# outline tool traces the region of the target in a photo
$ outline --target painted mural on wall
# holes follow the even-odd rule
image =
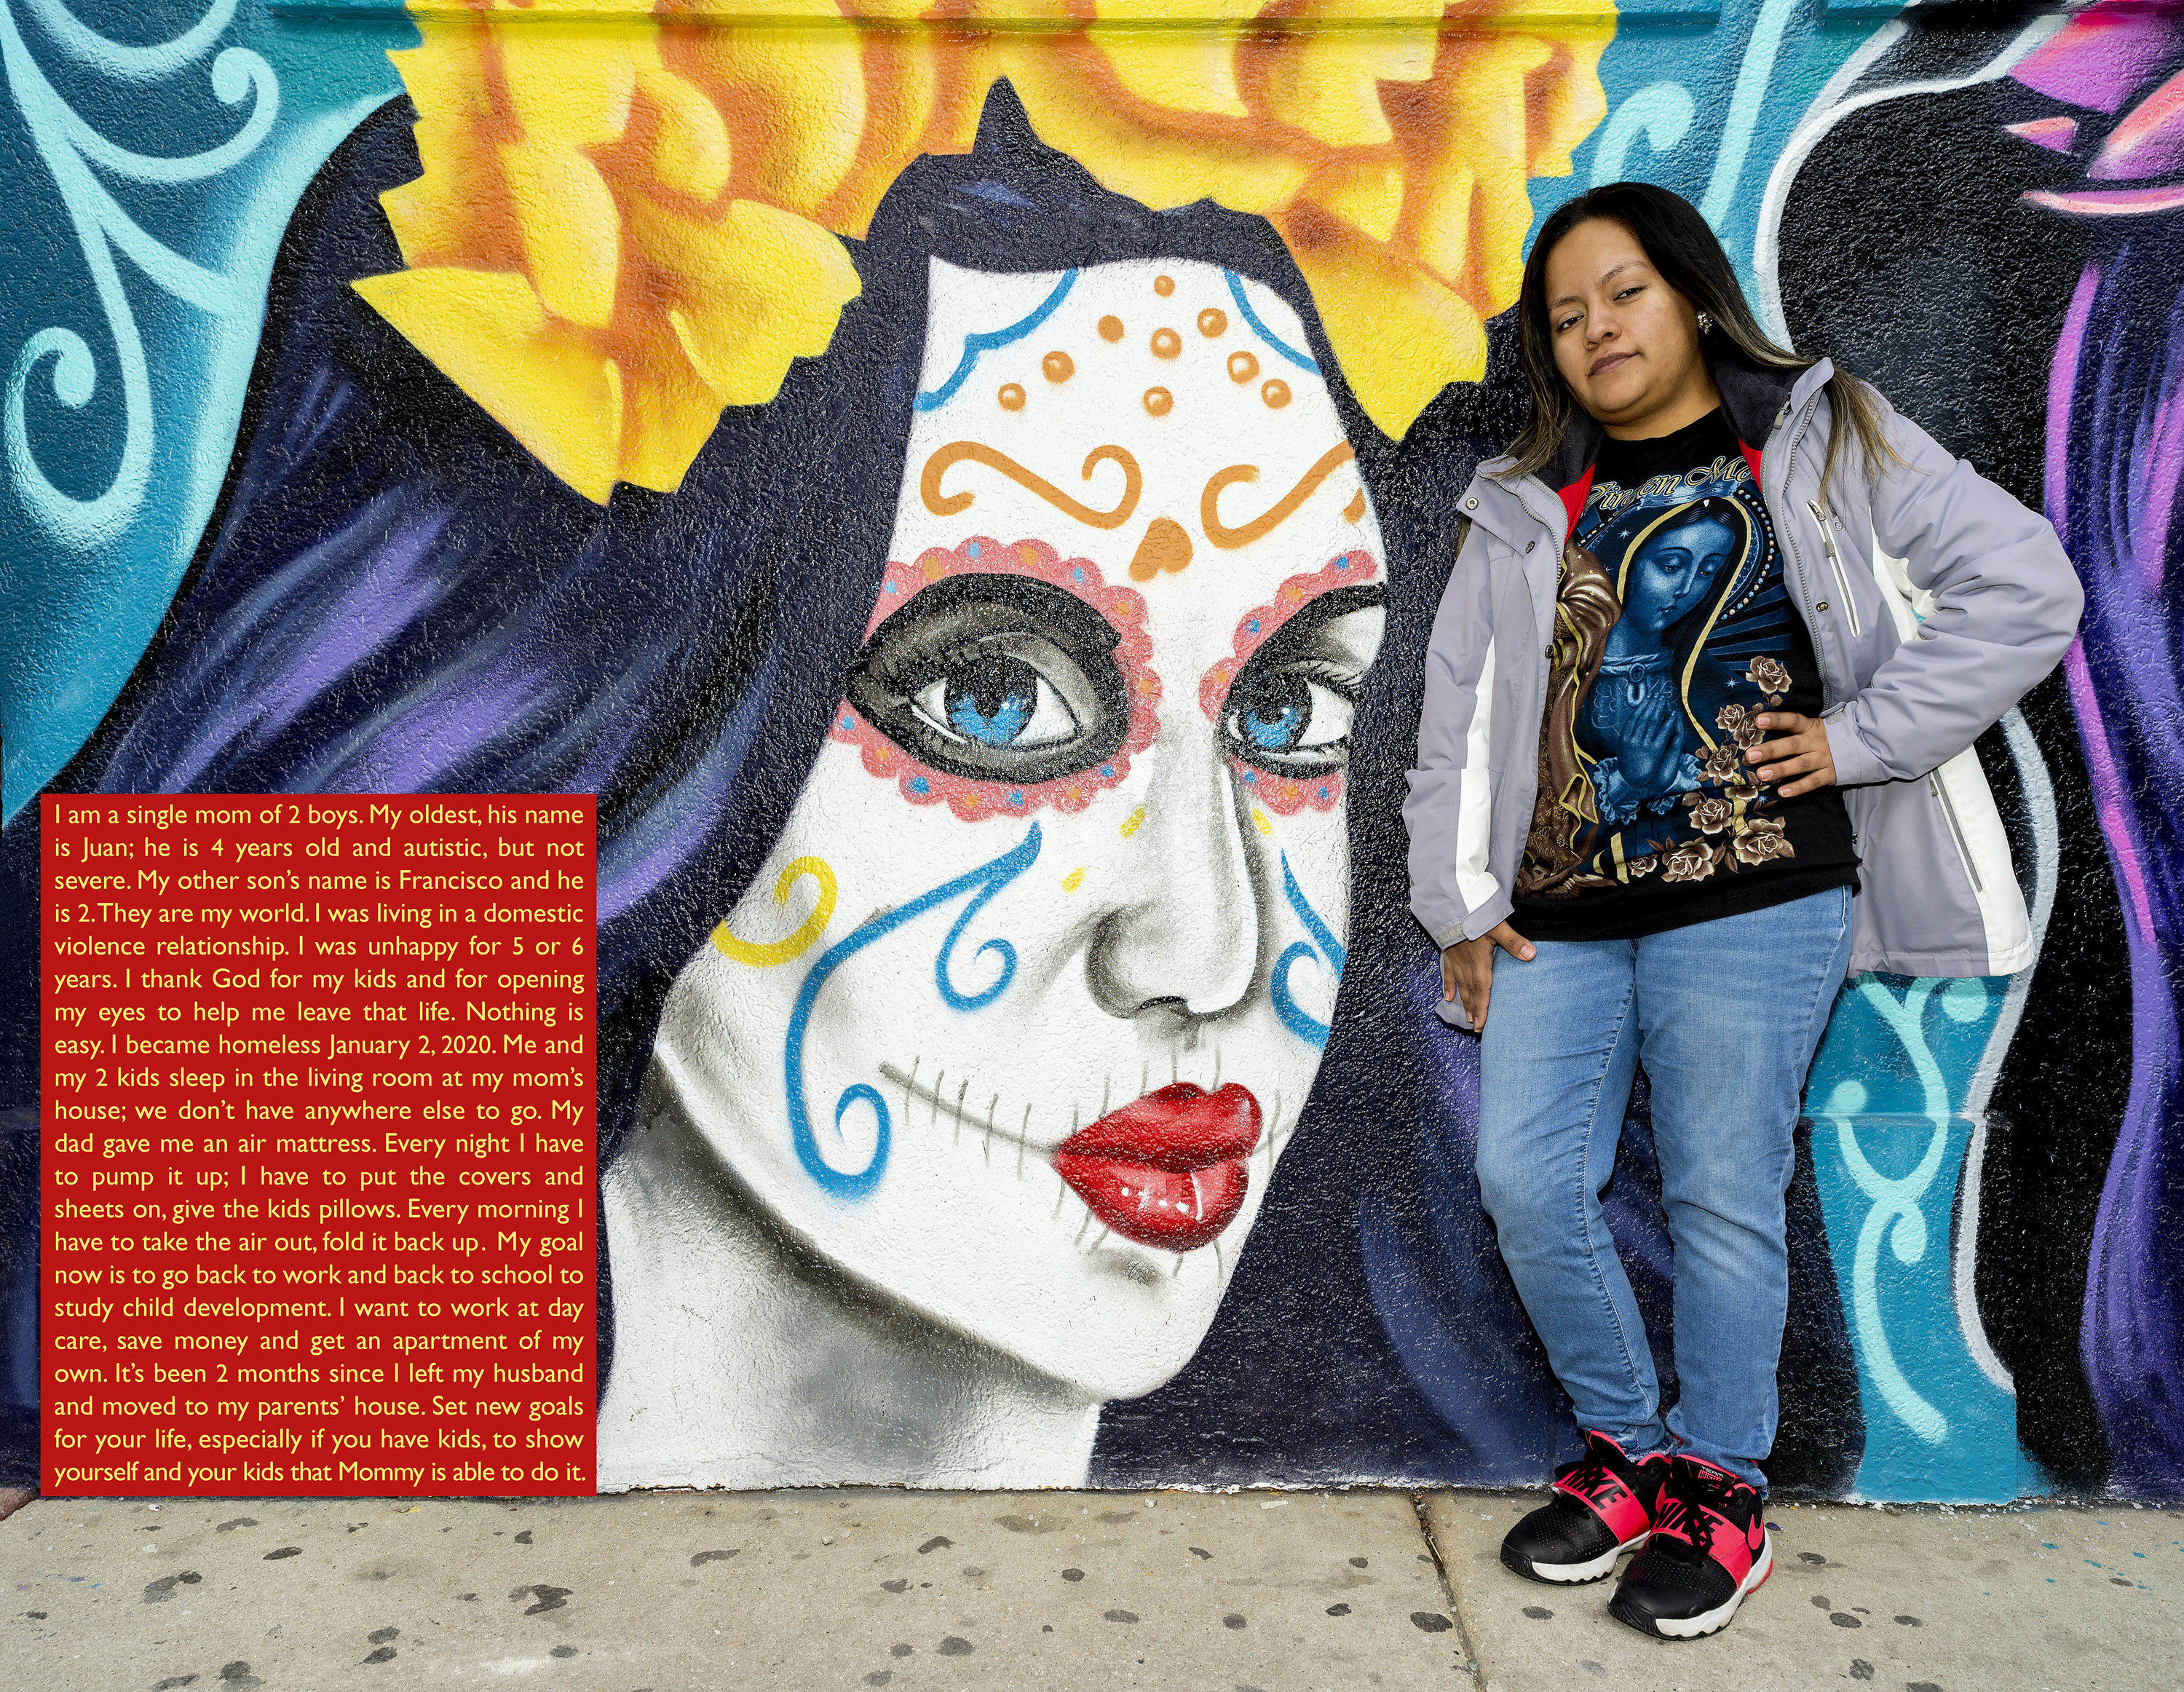
[[[0,0],[7,180],[37,185],[5,242],[6,496],[0,498],[0,865],[11,912],[33,909],[39,790],[588,790],[600,794],[603,1485],[1535,1480],[1574,1436],[1495,1252],[1471,1173],[1475,1049],[1432,1017],[1437,960],[1405,910],[1399,799],[1461,485],[1517,420],[1508,324],[1528,230],[1579,186],[1647,175],[1700,203],[1782,331],[1872,377],[1941,438],[2054,516],[2089,588],[2081,647],[1983,745],[2043,950],[2014,978],[1852,982],[1816,1063],[1791,1199],[1792,1297],[1776,1484],[1832,1494],[1992,1499],[2047,1489],[2181,1496],[2178,1047],[2174,623],[2162,570],[2178,551],[2176,312],[2184,13],[2116,2],[1930,28],[1767,1],[1630,10],[1496,3],[747,8],[732,28],[644,4],[355,6],[335,25],[250,0],[122,8]],[[35,1468],[36,923],[0,927],[8,1479]],[[1667,1249],[1641,1084],[1607,1205],[1664,1360]]]

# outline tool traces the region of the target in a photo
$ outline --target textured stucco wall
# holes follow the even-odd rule
[[[2043,947],[2016,978],[1852,982],[1816,1063],[1796,1180],[1778,1483],[1839,1496],[1996,1500],[2032,1490],[2181,1494],[2178,1194],[2176,555],[2184,10],[2165,5],[1923,9],[1770,0],[1244,6],[889,7],[389,4],[0,3],[5,463],[0,476],[0,1133],[7,1474],[36,1462],[36,793],[55,788],[589,789],[601,793],[604,1235],[602,1468],[610,1485],[900,1480],[935,1485],[1534,1479],[1572,1444],[1568,1420],[1493,1252],[1470,1173],[1474,1049],[1433,1022],[1434,955],[1404,910],[1399,796],[1459,489],[1515,420],[1507,321],[1528,231],[1568,193],[1630,175],[1699,203],[1778,332],[1870,378],[1944,442],[2056,520],[2089,593],[2081,645],[1981,745]],[[1609,1209],[1664,1357],[1668,1260],[1641,1088]],[[950,684],[969,651],[999,662],[983,692]],[[1039,637],[994,647],[998,605]]]

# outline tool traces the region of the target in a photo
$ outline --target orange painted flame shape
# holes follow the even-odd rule
[[[1126,479],[1122,498],[1112,509],[1102,511],[1082,503],[1003,453],[978,442],[959,441],[937,449],[927,460],[920,478],[920,495],[928,509],[937,515],[950,515],[971,507],[974,496],[969,492],[942,494],[941,480],[948,470],[962,462],[974,462],[999,471],[1067,515],[1090,526],[1108,531],[1123,526],[1136,509],[1142,491],[1142,471],[1128,450],[1113,443],[1093,448],[1084,461],[1080,478],[1089,482],[1100,464],[1112,462],[1122,467]]]
[[[822,353],[860,281],[841,237],[861,237],[887,187],[920,154],[968,152],[988,91],[1007,79],[1041,139],[1080,162],[1106,186],[1162,210],[1205,199],[1269,219],[1305,275],[1342,373],[1373,422],[1398,437],[1445,385],[1484,375],[1485,320],[1516,298],[1533,176],[1569,174],[1572,150],[1605,115],[1597,61],[1614,31],[1613,0],[749,0],[715,20],[686,0],[409,0],[421,45],[390,54],[416,108],[421,175],[382,197],[406,268],[354,285],[381,314],[559,477],[600,503],[618,481],[671,492],[727,408],[770,402],[794,359]]]

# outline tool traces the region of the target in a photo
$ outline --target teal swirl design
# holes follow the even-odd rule
[[[1282,861],[1284,896],[1292,910],[1312,938],[1312,943],[1294,942],[1277,959],[1270,980],[1270,997],[1279,1018],[1291,1033],[1317,1049],[1323,1049],[1330,1032],[1329,1026],[1304,1011],[1296,1003],[1288,982],[1294,966],[1308,960],[1330,970],[1338,984],[1346,964],[1346,949],[1303,893],[1284,853]]]
[[[53,777],[102,720],[156,630],[198,543],[228,468],[266,310],[269,278],[291,217],[323,163],[362,120],[401,92],[388,53],[415,45],[418,32],[397,0],[342,8],[338,28],[298,21],[319,0],[0,0],[0,77],[11,120],[0,124],[0,173],[9,190],[10,239],[0,242],[0,599],[8,629],[0,650],[0,821],[11,816]]]
[[[1854,990],[1899,1042],[1923,1094],[1930,1138],[1916,1164],[1901,1177],[1882,1176],[1864,1153],[1855,1122],[1869,1105],[1867,1086],[1854,1079],[1836,1082],[1819,1116],[1834,1127],[1841,1162],[1870,1205],[1860,1225],[1852,1255],[1851,1314],[1874,1384],[1885,1404],[1921,1441],[1938,1444],[1950,1432],[1947,1416],[1913,1387],[1897,1361],[1886,1332],[1878,1288],[1879,1251],[1886,1243],[1901,1264],[1916,1264],[1925,1257],[1930,1233],[1922,1204],[1942,1170],[1951,1142],[1952,1110],[1949,1087],[1923,1030],[1925,1013],[1938,987],[1953,1021],[1971,1021],[1986,1010],[1988,993],[1982,981],[1912,980],[1902,999],[1869,974],[1858,979]]]
[[[1763,0],[1751,25],[1712,173],[1699,210],[1717,231],[1724,226],[1736,202],[1745,164],[1770,92],[1776,62],[1788,25],[1802,9],[1799,0]]]
[[[1839,1002],[1811,1079],[1814,1163],[1836,1272],[1865,1394],[1866,1446],[1856,1486],[1864,1496],[1901,1496],[1914,1483],[1942,1498],[1966,1500],[2012,1495],[2018,1479],[2014,1410],[2008,1385],[1982,1372],[1968,1317],[1953,1294],[1964,1243],[1951,1235],[1977,1122],[1966,1093],[2000,1010],[2005,984],[1999,981],[1864,975],[1853,977]]]
[[[122,448],[109,485],[90,498],[80,498],[55,486],[40,466],[30,440],[24,394],[35,373],[47,368],[53,397],[63,406],[80,412],[98,392],[98,362],[89,345],[74,330],[53,326],[30,336],[14,361],[7,383],[4,434],[8,472],[29,515],[48,536],[73,550],[86,551],[116,542],[134,520],[148,485],[154,443],[150,376],[143,342],[116,260],[121,255],[158,288],[217,317],[250,312],[258,302],[227,274],[191,261],[150,235],[121,205],[102,178],[158,187],[202,181],[224,173],[254,153],[273,128],[281,107],[278,81],[264,57],[243,48],[229,47],[211,59],[211,92],[224,105],[248,108],[242,126],[226,142],[187,157],[165,157],[127,150],[98,132],[67,104],[30,52],[10,4],[0,0],[0,61],[36,148],[60,191],[107,322],[120,375],[124,416]],[[192,28],[166,43],[134,47],[110,41],[84,26],[56,0],[25,0],[31,12],[62,48],[85,65],[119,81],[153,81],[188,70],[209,49],[232,18],[237,0],[217,0]]]
[[[1641,88],[1624,98],[1605,125],[1596,144],[1591,180],[1594,186],[1621,181],[1626,177],[1630,147],[1641,134],[1656,158],[1679,146],[1691,127],[1696,108],[1691,93],[1680,81],[1663,81]]]

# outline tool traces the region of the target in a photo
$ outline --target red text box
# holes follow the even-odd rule
[[[49,1494],[576,1494],[593,1491],[596,1354],[595,813],[591,796],[121,795],[43,799],[42,971],[43,1489]]]

